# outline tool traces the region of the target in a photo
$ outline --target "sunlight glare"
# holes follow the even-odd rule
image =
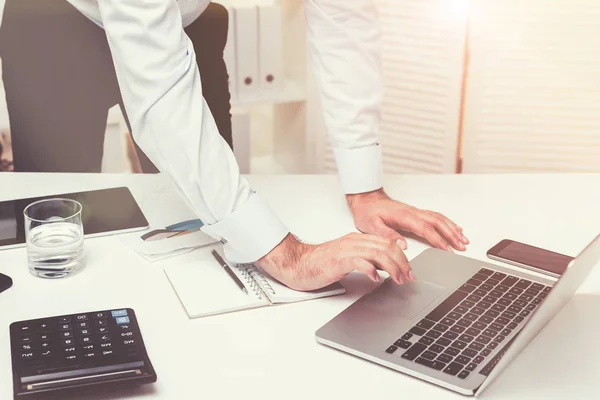
[[[470,0],[445,0],[445,11],[451,15],[452,17],[457,18],[462,20],[467,18],[469,12]]]

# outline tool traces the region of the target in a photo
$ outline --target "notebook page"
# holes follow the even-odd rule
[[[345,288],[338,282],[335,283],[321,289],[312,291],[297,291],[293,290],[281,283],[259,267],[254,265],[256,272],[254,275],[256,280],[269,298],[269,299],[273,304],[297,302],[343,294],[346,292]]]
[[[194,318],[225,313],[269,305],[268,300],[259,298],[246,281],[242,280],[248,290],[248,294],[243,293],[240,289],[216,261],[212,262],[206,261],[192,264],[176,265],[163,269],[166,275],[190,318]]]

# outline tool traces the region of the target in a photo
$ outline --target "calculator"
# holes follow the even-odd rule
[[[71,392],[80,393],[84,390],[98,391],[106,387],[113,388],[117,385],[143,384],[155,382],[157,377],[146,351],[142,337],[134,311],[129,308],[97,311],[15,322],[10,325],[14,399],[42,399]]]

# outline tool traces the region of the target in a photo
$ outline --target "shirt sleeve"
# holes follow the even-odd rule
[[[289,231],[259,195],[240,174],[233,152],[220,135],[213,117],[203,97],[201,81],[193,45],[183,30],[181,16],[176,0],[98,0],[102,20],[107,36],[120,88],[136,142],[161,171],[174,181],[196,214],[205,224],[203,231],[225,243],[225,252],[228,259],[236,263],[257,261],[282,241]]]
[[[367,192],[382,188],[382,150],[378,142],[382,88],[380,53],[380,32],[377,9],[373,0],[305,0],[305,9],[308,31],[308,49],[320,93],[326,126],[328,130],[342,188],[346,194]]]

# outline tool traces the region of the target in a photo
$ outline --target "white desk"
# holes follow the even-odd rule
[[[12,388],[8,325],[13,321],[53,315],[131,306],[137,313],[148,352],[158,374],[158,383],[105,398],[148,399],[213,399],[217,398],[296,399],[414,399],[418,398],[461,399],[459,395],[379,366],[317,344],[313,334],[319,327],[375,286],[362,275],[352,274],[342,281],[349,291],[345,296],[192,320],[188,319],[161,269],[173,263],[190,263],[209,256],[206,249],[154,263],[148,263],[120,243],[116,236],[86,240],[88,263],[84,272],[68,279],[51,281],[33,277],[27,271],[24,249],[0,251],[0,271],[14,278],[14,287],[0,295],[0,399],[12,399]],[[461,224],[472,243],[465,254],[484,261],[486,250],[502,238],[511,238],[575,256],[600,231],[600,175],[480,176],[387,176],[386,189],[391,195],[408,203],[442,212]],[[483,396],[492,399],[570,398],[595,399],[600,388],[600,288],[600,272],[595,270],[578,294],[526,349]],[[297,234],[315,241],[333,239],[354,229],[335,176],[251,176],[250,181]],[[0,174],[0,199],[128,185],[142,206],[145,194],[156,189],[161,176],[119,175],[66,175]],[[425,248],[424,244],[409,239],[408,258],[412,258]]]

